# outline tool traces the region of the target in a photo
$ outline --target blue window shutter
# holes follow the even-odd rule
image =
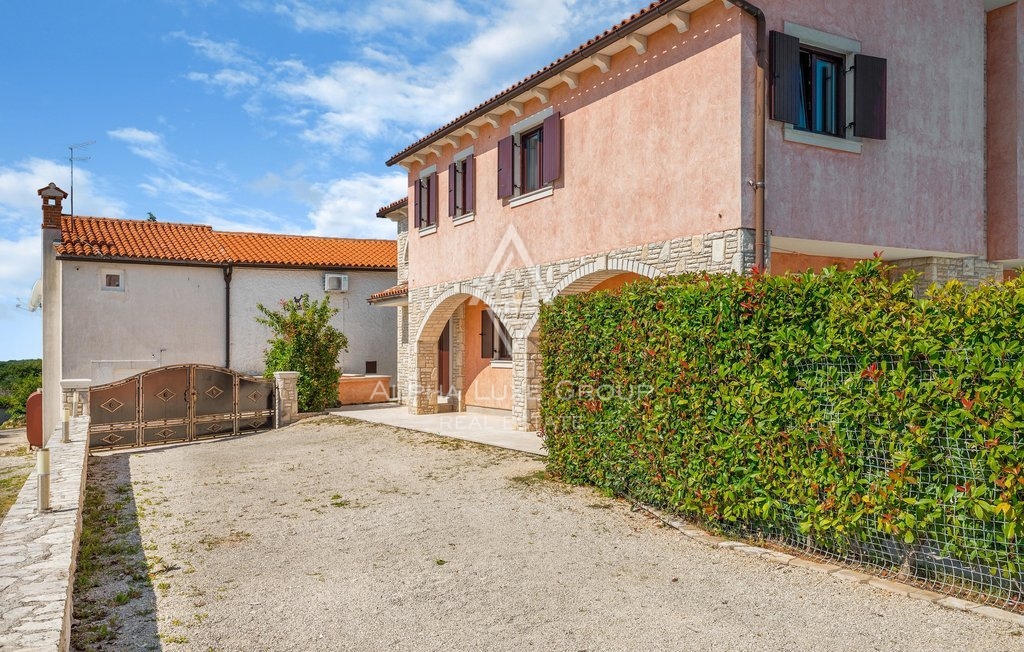
[[[551,184],[561,176],[562,148],[561,119],[558,111],[544,119],[542,136],[543,140],[541,170],[541,185]]]
[[[857,54],[854,58],[854,135],[858,137],[886,140],[887,63],[886,59]]]
[[[510,135],[498,141],[498,163],[497,176],[498,174],[497,186],[498,198],[503,199],[514,195],[514,180],[513,176],[514,164],[514,144],[513,137]]]
[[[770,34],[769,49],[770,53],[769,88],[769,95],[771,102],[770,115],[772,119],[792,124],[801,124],[804,108],[801,101],[802,95],[801,89],[802,79],[800,60],[800,43],[798,38],[773,30]]]

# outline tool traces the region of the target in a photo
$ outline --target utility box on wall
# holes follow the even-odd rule
[[[325,292],[336,292],[341,293],[348,292],[348,274],[325,274],[324,281],[324,288]]]

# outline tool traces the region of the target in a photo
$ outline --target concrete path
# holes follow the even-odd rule
[[[407,406],[392,404],[346,406],[329,411],[332,413],[373,423],[382,424],[514,450],[546,456],[542,440],[535,431],[524,432],[513,429],[511,417],[469,412],[426,415],[411,415]]]
[[[827,574],[699,544],[623,502],[550,480],[537,456],[336,417],[319,417],[273,432],[187,445],[108,454],[90,461],[90,479],[102,479],[112,503],[98,512],[107,520],[117,506],[132,513],[113,517],[120,526],[138,522],[138,534],[125,533],[126,546],[103,547],[145,561],[141,572],[129,573],[131,563],[103,563],[124,585],[97,587],[92,602],[109,608],[115,638],[102,641],[108,649],[224,650],[624,650],[1021,650],[1021,627],[847,582]]]

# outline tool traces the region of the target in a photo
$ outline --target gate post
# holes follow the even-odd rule
[[[300,372],[288,371],[274,373],[275,404],[274,415],[274,427],[278,428],[286,426],[293,422],[299,414],[299,409],[297,393],[297,382]]]

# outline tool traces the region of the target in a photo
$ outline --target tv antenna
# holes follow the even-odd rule
[[[84,148],[93,144],[97,141],[91,140],[67,146],[70,152],[69,159],[71,166],[70,193],[70,214],[74,216],[74,165],[75,161],[87,161],[91,159],[91,157],[75,157],[74,152],[76,148]]]

